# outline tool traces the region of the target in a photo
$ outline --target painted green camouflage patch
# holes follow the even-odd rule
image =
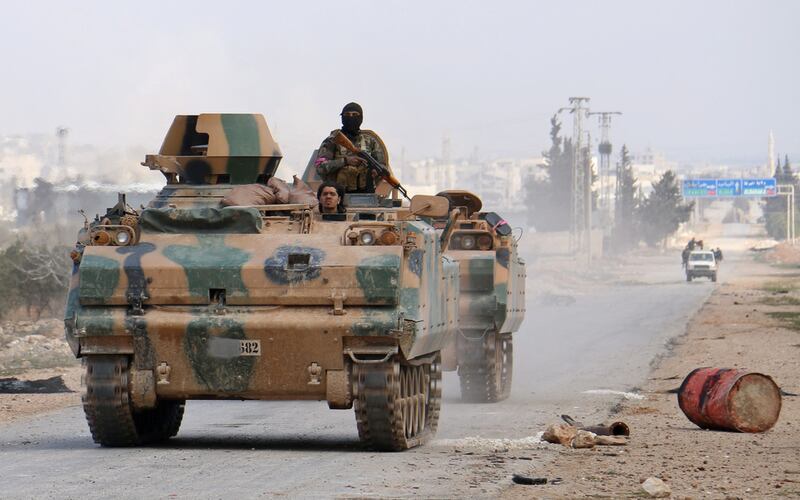
[[[188,325],[183,344],[186,355],[190,362],[195,379],[211,391],[239,393],[247,390],[256,360],[250,356],[239,356],[238,350],[226,349],[231,340],[237,345],[239,340],[246,339],[242,324],[229,318],[217,317],[202,317],[191,321]]]
[[[369,303],[396,303],[398,299],[400,272],[400,257],[396,255],[379,255],[362,260],[356,269],[356,278]]]
[[[239,295],[247,295],[247,290],[241,277],[241,269],[244,263],[248,261],[250,254],[244,250],[226,246],[222,235],[197,235],[199,245],[170,245],[164,248],[163,252],[166,257],[183,267],[188,283],[190,293],[195,296],[208,296],[210,289],[225,289],[228,296]]]

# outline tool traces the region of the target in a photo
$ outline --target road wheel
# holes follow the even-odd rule
[[[185,402],[177,400],[163,400],[158,402],[156,408],[133,412],[140,444],[148,444],[162,442],[177,434],[181,424],[185,408]]]
[[[354,407],[360,440],[371,448],[383,451],[400,451],[420,445],[429,440],[435,434],[438,424],[441,400],[441,360],[438,352],[430,362],[417,364],[402,363],[397,360],[374,364],[356,363],[353,367],[353,379]]]
[[[467,402],[482,403],[490,403],[500,401],[508,397],[511,389],[513,370],[513,340],[511,334],[501,334],[493,332],[485,335],[481,341],[477,339],[459,339],[461,346],[459,350],[459,365],[458,372],[460,380],[462,399]]]
[[[691,282],[692,280],[692,275],[688,273],[686,275],[686,280],[687,282]]]
[[[128,387],[129,379],[129,359],[125,356],[98,356],[87,356],[84,360],[85,368],[82,399],[85,414],[94,441],[104,446],[113,447],[155,443],[166,440],[178,432],[184,411],[185,401],[158,401],[156,408],[139,411],[134,411],[131,405]]]
[[[498,355],[496,363],[500,366],[500,373],[501,389],[499,393],[498,401],[509,398],[512,383],[513,373],[513,343],[512,334],[503,334],[499,336],[500,338],[500,344],[496,351]]]
[[[711,280],[712,282],[716,282],[717,280],[717,274],[716,272],[711,275]]]

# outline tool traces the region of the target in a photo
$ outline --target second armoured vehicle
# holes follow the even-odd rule
[[[161,441],[177,434],[187,399],[325,400],[332,409],[354,408],[361,441],[379,450],[400,450],[419,445],[435,433],[439,416],[441,369],[440,353],[456,330],[458,309],[459,265],[441,251],[438,232],[420,217],[446,216],[448,201],[439,197],[415,197],[407,209],[379,195],[353,196],[345,214],[327,221],[308,203],[221,207],[220,202],[237,185],[264,183],[274,174],[282,155],[262,115],[204,114],[175,117],[158,155],[148,155],[144,164],[163,173],[167,184],[149,205],[139,211],[127,206],[124,199],[82,230],[73,257],[74,265],[65,323],[68,342],[85,367],[83,405],[93,439],[104,446],[128,446]]]
[[[481,212],[482,202],[476,195],[467,191],[452,190],[442,192],[437,195],[448,199],[451,211],[447,223],[439,222],[447,254],[460,264],[459,320],[458,334],[450,341],[444,355],[444,370],[458,370],[463,400],[471,402],[495,402],[507,398],[511,389],[513,369],[513,333],[519,329],[525,314],[525,292],[526,272],[525,263],[518,255],[517,244],[507,223],[494,212]]]

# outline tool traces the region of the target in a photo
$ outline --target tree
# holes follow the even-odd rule
[[[675,232],[681,224],[689,220],[695,202],[684,203],[674,171],[668,170],[662,176],[653,186],[653,190],[643,201],[638,210],[640,231],[642,237],[647,244],[653,246],[665,244],[667,237]]]
[[[782,170],[784,181],[790,182],[794,180],[794,174],[788,158],[788,153],[784,158],[783,172]]]
[[[613,232],[614,245],[617,251],[626,251],[637,244],[635,212],[638,206],[636,196],[637,192],[636,179],[633,174],[632,161],[627,145],[623,145],[620,155],[619,167],[620,167],[619,191],[615,200],[615,218]]]
[[[767,232],[773,239],[784,239],[786,235],[786,209],[787,198],[784,196],[775,196],[767,199],[764,203],[764,214]],[[800,205],[800,182],[794,172],[788,157],[789,156],[785,154],[783,167],[781,165],[779,155],[774,176],[778,185],[793,185],[796,194],[795,199],[795,209]]]
[[[529,222],[539,230],[547,231],[554,230],[564,230],[569,229],[572,203],[571,190],[572,146],[569,139],[562,139],[560,135],[561,125],[556,115],[551,118],[551,128],[550,133],[551,145],[548,151],[544,152],[545,162],[539,166],[544,170],[542,178],[532,177],[526,181],[526,204],[528,208]]]

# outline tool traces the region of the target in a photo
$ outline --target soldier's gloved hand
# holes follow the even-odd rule
[[[359,167],[363,167],[367,165],[367,161],[358,156],[354,155],[349,155],[345,157],[345,165]]]

